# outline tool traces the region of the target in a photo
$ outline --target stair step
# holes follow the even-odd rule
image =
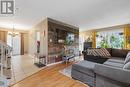
[[[11,56],[8,56],[8,58],[11,58]]]
[[[5,75],[7,79],[11,79],[12,75],[11,69],[4,69],[3,75],[4,74]]]
[[[0,63],[1,63],[0,70],[1,73],[0,74],[3,74],[0,76],[0,85],[2,85],[4,81],[4,83],[6,82],[7,79],[10,79],[12,77],[12,72],[11,72],[11,49],[12,49],[10,46],[5,43],[6,43],[0,40]],[[1,71],[2,70],[2,71]],[[1,87],[1,86],[0,87]],[[2,86],[3,87],[3,86]],[[4,86],[5,87],[5,86]],[[7,87],[7,86],[6,87]]]
[[[11,69],[11,58],[7,58],[7,69]]]

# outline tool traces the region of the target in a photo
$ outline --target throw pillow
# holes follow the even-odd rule
[[[99,49],[93,49],[92,51],[94,56],[100,56],[100,54],[98,50]]]
[[[101,49],[96,49],[96,54],[97,52],[98,56],[105,56]]]
[[[87,51],[87,55],[99,56],[98,51],[97,53],[97,49],[88,49]]]
[[[102,49],[88,49],[87,51],[87,55],[100,56],[108,57],[112,55],[104,48],[100,48]]]
[[[107,57],[110,57],[112,55],[108,52],[109,51],[104,48],[102,48],[100,49],[103,55]]]
[[[130,60],[130,50],[127,54],[126,58],[124,62],[124,64],[128,63]]]
[[[124,69],[130,70],[130,62],[129,62],[125,64],[123,68]]]
[[[87,55],[91,55],[91,50],[89,49],[87,49]]]

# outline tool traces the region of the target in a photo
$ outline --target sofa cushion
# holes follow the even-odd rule
[[[116,83],[114,82],[115,83],[111,82],[114,84],[118,83],[122,83],[126,85],[122,86],[109,86],[112,87],[130,87],[130,70],[127,70],[120,68],[113,67],[101,64],[96,64],[94,70],[97,76],[98,75],[99,75],[107,79],[107,78],[111,80],[112,81],[116,81]],[[104,86],[99,86],[102,87],[110,87],[106,85]],[[129,86],[126,86],[127,85]]]
[[[129,51],[124,62],[125,64],[129,62],[130,60],[130,53]]]
[[[130,62],[129,62],[125,64],[123,68],[124,69],[130,70]]]
[[[112,55],[110,56],[116,57],[125,58],[127,54],[129,51],[130,50],[124,49],[112,49]]]
[[[93,62],[88,61],[84,61],[86,60],[80,62],[76,64],[74,64],[72,65],[72,69],[74,69],[78,71],[88,75],[94,77],[94,72],[93,72],[95,65],[96,64],[98,64]]]
[[[123,68],[124,64],[115,62],[106,61],[104,64],[105,65],[115,67],[119,68]]]
[[[85,60],[93,62],[102,64],[106,61],[109,59],[105,57],[106,58],[103,57],[90,55],[86,55],[84,58]]]
[[[112,57],[106,61],[112,62],[124,64],[125,59],[123,58],[115,57]]]

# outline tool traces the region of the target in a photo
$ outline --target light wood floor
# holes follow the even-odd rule
[[[47,67],[39,72],[23,80],[12,86],[10,87],[87,87],[87,86],[83,84],[78,81],[72,79],[63,75],[60,73],[59,74],[59,70],[64,69],[66,67],[67,67],[65,64],[58,64],[53,66]],[[70,65],[72,64],[69,64],[67,65],[69,66]]]

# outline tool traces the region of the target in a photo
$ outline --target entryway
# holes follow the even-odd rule
[[[12,54],[13,56],[16,55],[20,55],[21,51],[21,37],[20,33],[17,33],[17,35],[13,37],[11,33],[12,32],[8,32],[7,37],[7,44],[13,48]]]
[[[43,69],[45,67],[41,68],[38,68],[38,67],[34,65],[34,58],[30,56],[27,54],[23,55],[20,55],[12,56],[12,60],[11,58],[12,62],[11,60],[12,68],[12,78],[9,80],[10,84],[11,85],[12,85],[24,79],[25,78],[26,78],[39,71]]]

